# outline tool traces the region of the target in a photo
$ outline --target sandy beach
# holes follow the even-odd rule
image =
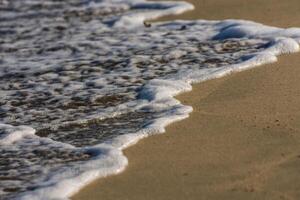
[[[194,110],[188,119],[173,124],[167,127],[167,133],[150,137],[127,149],[125,153],[129,161],[129,165],[125,171],[120,174],[95,181],[82,190],[71,199],[76,200],[134,200],[201,199],[205,200],[216,199],[224,200],[241,199],[300,199],[300,104],[300,58],[299,54],[281,56],[277,63],[259,67],[221,78],[194,85],[192,92],[183,94],[177,97],[183,104],[192,106]],[[277,0],[187,0],[196,6],[195,10],[179,16],[166,17],[160,20],[183,19],[245,19],[280,27],[300,27],[300,2],[296,0],[283,1]]]
[[[167,21],[177,19],[190,20],[201,19],[212,20],[235,19],[239,19],[250,20],[273,26],[282,27],[286,28],[289,27],[299,27],[300,7],[299,1],[295,0],[284,1],[276,0],[263,0],[265,1],[257,0],[228,0],[224,1],[220,0],[186,0],[195,6],[195,10],[184,13],[179,16],[164,17],[159,19],[159,21]]]

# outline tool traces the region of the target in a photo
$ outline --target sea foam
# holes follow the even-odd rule
[[[200,82],[276,61],[279,54],[299,52],[300,29],[296,28],[284,29],[266,26],[258,23],[240,20],[208,21],[202,20],[153,23],[151,27],[144,27],[143,21],[169,14],[178,14],[194,7],[186,2],[147,2],[140,0],[80,1],[54,1],[16,0],[0,2],[0,27],[0,118],[0,149],[1,153],[0,180],[0,199],[67,199],[81,188],[97,178],[103,177],[123,171],[128,163],[127,158],[122,154],[123,149],[152,134],[163,133],[168,124],[187,118],[193,108],[182,104],[173,96],[192,90],[192,83]]]

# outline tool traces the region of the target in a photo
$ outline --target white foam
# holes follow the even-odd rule
[[[221,31],[214,36],[219,38],[217,39],[236,38],[245,37],[259,39],[272,39],[270,46],[263,51],[249,56],[252,57],[241,63],[217,69],[206,69],[195,71],[189,71],[179,75],[180,80],[152,80],[146,85],[140,93],[140,98],[149,100],[149,105],[144,107],[144,109],[155,110],[169,110],[165,114],[165,116],[157,120],[138,133],[120,136],[109,142],[118,153],[114,158],[115,165],[109,170],[104,170],[97,173],[95,172],[92,177],[91,174],[87,172],[84,183],[88,183],[96,178],[103,177],[112,174],[122,172],[127,164],[127,160],[121,152],[125,148],[134,144],[141,139],[155,133],[161,133],[165,132],[165,127],[173,122],[187,118],[192,109],[191,107],[183,105],[173,97],[182,92],[191,91],[191,83],[206,81],[209,79],[218,78],[231,73],[236,72],[269,63],[276,62],[278,57],[276,56],[287,53],[294,53],[299,51],[299,47],[300,29],[282,29],[266,26],[253,22],[238,20],[227,20],[223,22],[218,22],[217,28]],[[175,50],[168,55],[171,57],[178,58],[183,53]],[[65,198],[77,192],[80,187],[86,184],[78,185],[78,188],[74,187]],[[179,24],[185,24],[190,22],[178,21]],[[212,23],[210,22],[200,21],[197,23]],[[225,23],[228,24],[226,29],[223,27]],[[204,35],[204,37],[208,37],[208,35]],[[74,180],[69,181],[74,183]]]
[[[2,137],[0,137],[0,145],[13,145],[13,143],[27,136],[31,136],[34,135],[35,131],[33,128],[26,126],[17,126],[17,127],[5,124],[0,124],[0,129]]]
[[[46,182],[43,182],[44,187],[35,191],[26,193],[19,197],[19,199],[26,200],[41,200],[66,199],[76,192],[76,191],[97,178],[98,177],[104,177],[110,174],[121,173],[119,172],[123,171],[128,163],[127,158],[123,154],[121,150],[102,144],[104,145],[98,145],[97,147],[89,148],[89,151],[93,151],[94,154],[99,154],[94,159],[84,163],[75,166],[71,166],[67,169],[61,170],[54,174],[52,174]]]
[[[300,34],[300,28],[283,29],[266,26],[258,23],[240,20],[210,21],[201,20],[197,21],[179,21],[153,24],[150,32],[144,31],[142,22],[147,19],[152,19],[167,14],[177,14],[193,8],[190,4],[183,2],[146,2],[142,0],[132,1],[128,0],[120,1],[110,1],[110,5],[116,3],[121,3],[126,7],[144,8],[146,12],[138,13],[126,13],[113,22],[113,28],[116,32],[125,29],[133,29],[132,33],[142,31],[140,35],[133,36],[129,41],[124,41],[119,38],[103,38],[103,41],[95,41],[94,45],[104,46],[104,50],[116,43],[124,46],[114,48],[119,51],[123,47],[124,52],[132,46],[158,47],[164,52],[165,47],[173,47],[163,55],[155,55],[155,59],[170,61],[169,66],[163,66],[167,69],[180,68],[178,74],[168,77],[152,79],[144,85],[139,93],[139,99],[92,113],[83,120],[98,118],[106,118],[119,115],[126,112],[140,109],[144,111],[160,113],[160,116],[137,132],[122,135],[92,147],[77,148],[47,139],[34,136],[35,130],[27,126],[16,127],[5,124],[0,124],[0,130],[5,133],[0,141],[1,145],[10,145],[17,142],[21,143],[26,141],[26,145],[39,142],[44,143],[52,147],[56,145],[61,148],[72,149],[76,151],[88,151],[93,153],[93,159],[81,162],[53,172],[43,179],[39,188],[21,195],[19,199],[29,200],[41,199],[45,200],[62,199],[67,199],[84,186],[97,178],[119,173],[124,170],[128,163],[127,158],[123,155],[122,150],[144,138],[152,134],[163,133],[168,124],[187,118],[193,108],[181,104],[174,96],[192,90],[192,83],[205,81],[209,79],[217,78],[235,72],[277,61],[277,56],[286,53],[299,52]],[[196,64],[192,66],[187,65],[177,66],[172,61],[196,52],[197,48],[187,45],[194,41],[203,41],[215,39],[222,40],[231,38],[237,39],[246,38],[253,42],[268,41],[267,46],[262,47],[260,51],[248,54],[238,63],[225,65],[221,67],[203,68]],[[69,92],[77,91],[87,85],[91,84],[96,88],[92,91],[107,93],[114,90],[119,89],[114,87],[101,89],[111,80],[124,85],[130,81],[120,78],[120,74],[129,76],[132,82],[136,81],[139,70],[133,67],[133,71],[118,71],[103,77],[93,77],[82,84],[76,82],[65,90]],[[92,30],[101,32],[108,29],[104,24],[97,25],[95,21],[83,26],[83,30],[92,24]],[[128,55],[132,57],[129,64],[134,66],[135,62],[148,61],[150,56]],[[176,39],[165,38],[164,34],[177,30],[187,25],[189,29],[175,35]],[[48,68],[32,62],[32,73],[51,68],[60,62],[55,63]],[[35,89],[41,91],[62,86],[58,85],[40,85]],[[58,78],[57,74],[49,73],[44,75],[42,79],[53,79]],[[14,70],[18,72],[18,66],[14,59],[6,58],[6,62],[17,66]],[[186,42],[187,46],[185,47],[179,45],[174,48],[174,42]],[[69,81],[68,77],[60,77],[65,79],[61,82],[65,83]],[[99,4],[90,4],[89,7],[99,7]],[[87,35],[78,35],[78,41]],[[229,54],[221,58],[229,58],[234,55]],[[79,93],[78,96],[87,95]],[[101,4],[102,8],[107,4]],[[115,51],[109,51],[112,55]],[[152,71],[146,72],[151,75]],[[202,59],[201,54],[198,59]],[[64,57],[54,57],[59,59]],[[3,74],[5,70],[1,69]],[[154,42],[150,43],[153,38]],[[38,113],[30,113],[33,115]]]
[[[171,15],[180,14],[189,10],[193,10],[194,6],[193,5],[186,2],[180,1],[175,2],[167,1],[154,2],[148,1],[150,2],[146,2],[143,0],[126,0],[126,2],[128,2],[132,8],[139,9],[143,9],[147,10],[143,13],[131,13],[127,15],[122,16],[114,25],[114,27],[124,27],[128,28],[128,27],[132,28],[136,26],[140,26],[146,20],[156,19],[156,18],[168,15]]]

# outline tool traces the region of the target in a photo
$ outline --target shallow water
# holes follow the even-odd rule
[[[104,174],[114,173],[119,165],[109,172],[115,161],[107,151],[100,148],[102,144],[111,145],[111,148],[121,150],[127,144],[114,145],[115,139],[128,134],[144,134],[143,130],[150,129],[147,133],[162,132],[166,122],[186,117],[192,109],[182,105],[172,97],[179,92],[189,90],[189,84],[194,81],[217,77],[246,63],[245,68],[274,60],[273,56],[282,52],[299,50],[296,42],[282,42],[280,48],[268,52],[271,60],[262,53],[276,45],[276,37],[282,37],[282,30],[247,22],[226,21],[222,22],[213,21],[171,22],[145,27],[136,18],[153,13],[159,13],[184,6],[180,4],[146,3],[142,1],[98,1],[84,0],[61,1],[15,0],[13,1],[0,1],[0,120],[1,124],[0,141],[0,191],[1,199],[22,198],[50,199],[55,197],[45,196],[33,192],[54,187],[63,180],[73,178],[92,170],[101,171],[101,162],[99,166],[88,163],[101,157],[109,158],[111,163],[105,166]],[[225,31],[240,24],[264,29],[263,34],[255,36],[237,32],[230,35]],[[58,189],[61,193],[57,197],[69,196]],[[98,151],[93,150],[94,147],[100,147]],[[290,31],[286,35],[292,37]]]

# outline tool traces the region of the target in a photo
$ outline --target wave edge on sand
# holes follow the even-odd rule
[[[9,118],[0,126],[3,133],[0,141],[6,149],[10,145],[19,145],[21,151],[25,148],[31,148],[30,144],[39,144],[53,149],[57,148],[86,154],[90,157],[73,165],[56,168],[52,175],[47,174],[38,187],[33,190],[22,193],[16,198],[23,199],[45,199],[68,198],[84,186],[97,178],[103,177],[123,171],[128,163],[127,158],[123,155],[122,150],[135,143],[142,138],[152,134],[163,133],[168,124],[187,118],[192,108],[182,104],[173,97],[183,92],[193,90],[190,84],[224,76],[231,73],[255,67],[260,65],[277,61],[277,56],[286,53],[299,52],[300,29],[283,29],[267,26],[254,22],[239,20],[209,21],[202,20],[190,21],[179,21],[156,23],[150,28],[143,27],[144,20],[151,19],[167,14],[177,14],[193,8],[190,4],[182,3],[155,3],[139,1],[135,5],[130,1],[121,1],[134,9],[142,9],[151,8],[149,12],[128,13],[114,21],[110,19],[108,25],[100,26],[103,31],[111,30],[123,32],[127,36],[137,33],[135,42],[140,42],[148,48],[157,45],[163,49],[167,49],[168,53],[158,59],[169,61],[180,59],[194,53],[193,59],[208,51],[208,57],[212,57],[211,50],[219,56],[212,60],[205,58],[201,64],[206,63],[205,68],[196,62],[191,68],[190,63],[173,66],[176,68],[181,67],[176,73],[163,77],[158,76],[148,81],[139,88],[137,98],[133,101],[120,105],[114,115],[127,111],[128,107],[133,110],[141,110],[145,112],[157,112],[161,114],[151,120],[137,132],[123,134],[95,145],[88,145],[82,147],[33,134],[34,131],[30,127],[9,125]],[[174,47],[179,40],[183,44],[182,49],[172,51],[168,46]],[[126,49],[133,46],[121,40],[119,41]],[[100,80],[96,81],[87,83],[95,86],[103,84]],[[189,46],[192,44],[199,45],[200,52]],[[228,61],[217,66],[213,65],[224,60],[228,58]],[[16,67],[10,70],[20,73]],[[142,56],[134,59],[146,60]],[[53,80],[53,74],[46,77]],[[157,6],[164,9],[156,11]],[[165,39],[170,43],[160,42]],[[1,73],[5,75],[4,69]],[[36,73],[35,69],[31,69]]]

